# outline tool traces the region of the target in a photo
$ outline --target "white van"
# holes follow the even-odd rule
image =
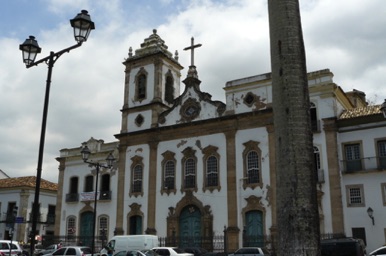
[[[118,235],[120,236],[115,236],[111,238],[111,240],[107,243],[106,247],[101,250],[100,252],[100,256],[107,256],[108,252],[107,248],[112,248],[113,250],[113,254],[115,254],[121,251],[140,250],[144,250],[148,249],[149,250],[153,248],[158,246],[159,242],[158,240],[158,236],[152,235]]]

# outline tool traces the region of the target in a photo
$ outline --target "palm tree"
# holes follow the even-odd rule
[[[305,255],[309,256],[320,255],[320,247],[319,221],[316,188],[316,177],[313,159],[313,142],[309,111],[310,107],[305,54],[298,0],[268,0],[271,56],[273,104],[275,139],[277,181],[276,185],[277,201],[277,255]]]

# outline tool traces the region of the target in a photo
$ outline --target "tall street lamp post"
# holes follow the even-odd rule
[[[87,146],[84,146],[81,151],[83,161],[89,164],[89,166],[94,166],[96,169],[96,180],[95,184],[94,201],[93,222],[92,239],[91,243],[92,242],[91,246],[93,254],[94,256],[95,250],[95,236],[96,228],[97,210],[98,190],[98,180],[100,168],[104,168],[111,169],[115,160],[115,159],[111,152],[106,159],[106,164],[103,164],[99,162],[89,161],[88,162],[89,155],[90,157],[91,152]]]
[[[90,16],[86,10],[82,10],[75,18],[70,20],[71,26],[73,27],[75,40],[77,41],[77,44],[62,50],[55,53],[51,51],[50,55],[35,62],[36,55],[42,51],[34,37],[35,36],[30,36],[24,43],[19,46],[19,48],[22,52],[23,61],[26,65],[26,69],[44,62],[48,65],[48,70],[46,84],[45,98],[44,102],[42,123],[38,157],[37,172],[36,181],[35,194],[32,212],[32,227],[30,235],[30,255],[32,255],[34,250],[36,230],[37,226],[39,211],[39,200],[41,177],[43,157],[45,138],[47,115],[49,100],[49,96],[52,72],[54,64],[59,57],[63,54],[81,46],[83,42],[86,42],[91,30],[95,29],[95,25],[91,20]]]

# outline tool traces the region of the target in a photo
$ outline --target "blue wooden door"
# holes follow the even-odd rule
[[[250,211],[246,212],[245,217],[245,234],[243,244],[243,246],[250,247],[262,247],[264,246],[263,225],[263,215],[261,211]]]
[[[83,245],[91,247],[92,245],[93,225],[93,212],[89,211],[90,212],[85,212],[81,214],[80,223],[80,231],[79,235],[82,237],[84,237],[82,243],[84,244]]]
[[[181,211],[179,223],[179,246],[182,247],[195,247],[193,246],[201,247],[201,240],[200,242],[201,234],[201,215],[200,210],[195,206],[191,205],[186,207]]]
[[[142,234],[142,217],[137,215],[130,217],[130,229],[129,234],[131,235]]]

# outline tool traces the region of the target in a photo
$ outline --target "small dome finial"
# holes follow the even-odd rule
[[[131,45],[129,48],[129,57],[132,57],[133,55],[133,51]]]
[[[157,30],[155,29],[153,29],[153,34],[157,34]]]
[[[176,49],[174,59],[178,61],[179,57],[178,51]]]

